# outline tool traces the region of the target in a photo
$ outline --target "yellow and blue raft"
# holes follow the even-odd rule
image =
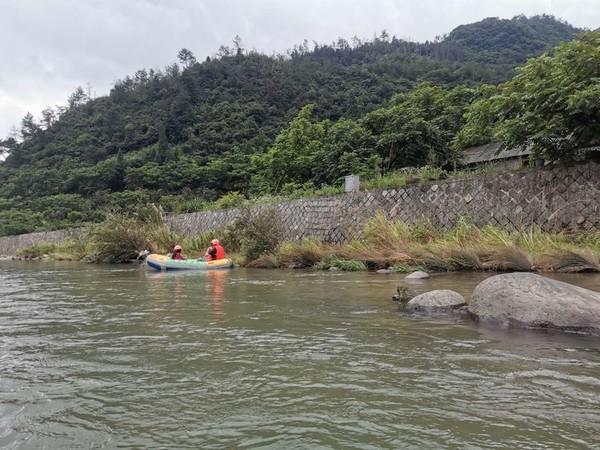
[[[164,255],[154,254],[149,254],[146,259],[147,266],[152,269],[161,271],[182,270],[213,270],[228,269],[233,267],[233,263],[231,259],[226,258],[224,259],[207,261],[203,259],[194,259],[176,260]]]

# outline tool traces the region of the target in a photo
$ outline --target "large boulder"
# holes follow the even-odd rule
[[[467,310],[480,320],[497,322],[503,325],[509,325],[539,328],[553,328],[596,332],[600,331],[600,293],[530,273],[513,273],[493,276],[480,283],[475,289]]]
[[[411,299],[406,305],[406,310],[413,312],[435,313],[444,312],[450,312],[465,305],[465,298],[460,294],[451,290],[435,290],[421,294]]]

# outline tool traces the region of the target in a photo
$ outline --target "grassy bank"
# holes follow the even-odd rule
[[[341,246],[319,246],[320,256],[318,264],[323,267],[329,264],[334,266],[339,259],[361,262],[371,269],[386,268],[401,272],[419,268],[433,272],[448,271],[522,271],[579,272],[600,270],[600,233],[572,236],[562,233],[548,233],[536,228],[509,233],[492,226],[478,227],[463,219],[453,230],[443,232],[427,223],[411,225],[400,222],[389,222],[381,215],[371,220],[365,228],[360,238]],[[302,260],[296,255],[301,255],[308,249],[315,248],[314,243],[302,242],[289,248],[281,247],[279,252],[280,264]]]
[[[113,215],[77,240],[55,245],[39,245],[19,251],[21,257],[34,258],[44,255],[56,259],[116,263],[125,262],[136,258],[141,250],[165,254],[177,243],[182,245],[187,256],[191,258],[201,257],[212,238],[218,237],[236,263],[257,268],[306,268],[325,269],[334,268],[347,271],[373,270],[388,268],[398,272],[405,272],[421,269],[433,272],[452,271],[536,271],[559,272],[600,272],[600,233],[573,235],[562,233],[550,233],[534,228],[509,233],[492,226],[479,227],[463,219],[451,230],[443,231],[427,223],[410,224],[388,220],[382,215],[376,216],[367,224],[358,238],[343,245],[329,245],[310,239],[294,242],[284,242],[284,225],[273,210],[263,208],[260,212],[253,212],[249,207],[243,208],[241,216],[227,229],[193,236],[182,236],[170,230],[166,224],[162,213],[157,207],[148,207],[128,215]]]
[[[434,272],[457,271],[532,271],[555,272],[600,272],[600,233],[577,235],[545,232],[538,228],[509,233],[492,226],[478,227],[464,219],[451,230],[444,232],[427,223],[410,225],[402,222],[389,221],[382,215],[378,215],[368,223],[359,238],[340,246],[325,245],[312,240],[284,243],[274,252],[249,263],[253,267],[313,267],[323,269],[334,267],[344,270],[360,270],[389,268],[400,273],[420,269]]]

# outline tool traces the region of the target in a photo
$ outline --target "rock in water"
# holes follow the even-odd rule
[[[424,279],[429,278],[429,274],[423,271],[415,271],[405,277],[405,279]]]
[[[545,328],[600,332],[600,293],[530,273],[514,273],[493,276],[483,281],[476,287],[467,310],[481,320],[493,321],[505,325]]]
[[[390,274],[395,272],[391,269],[380,269],[376,271],[376,273],[381,274]]]
[[[465,298],[460,294],[451,290],[435,290],[421,294],[413,298],[407,303],[406,308],[408,311],[415,312],[425,312],[429,313],[438,312],[450,312],[465,305]]]
[[[400,303],[400,304],[405,306],[414,296],[408,287],[407,287],[403,285],[399,285],[401,286],[397,286],[396,293],[392,297],[393,300]]]

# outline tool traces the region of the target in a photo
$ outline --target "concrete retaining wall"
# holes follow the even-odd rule
[[[404,187],[404,188],[345,194],[334,196],[289,201],[257,208],[273,208],[283,220],[288,240],[315,237],[325,242],[340,243],[358,235],[364,224],[379,211],[389,218],[413,223],[426,220],[444,229],[452,228],[462,216],[466,216],[479,225],[492,224],[509,231],[535,224],[548,231],[600,231],[600,165],[590,162],[583,165],[496,173],[459,180],[454,179]],[[168,219],[170,226],[177,232],[193,234],[222,229],[232,223],[242,212],[237,209],[177,215]],[[72,237],[73,230],[0,237],[0,254],[13,254],[18,249],[42,242],[55,243]]]
[[[461,217],[468,217],[479,225],[492,224],[509,231],[534,225],[548,231],[561,231],[600,230],[600,165],[592,162],[576,166],[502,172],[459,180],[454,179],[409,186],[403,188],[346,194],[329,197],[295,200],[267,206],[276,210],[284,223],[288,240],[312,236],[327,242],[339,243],[357,236],[366,222],[378,212],[382,212],[390,219],[396,219],[411,223],[428,221],[445,230],[454,226]],[[222,211],[185,214],[171,218],[171,226],[177,231],[187,233],[199,233],[227,227],[240,213],[238,209]]]
[[[0,237],[0,255],[14,255],[20,249],[30,247],[35,244],[47,243],[50,244],[63,242],[74,238],[81,234],[81,229],[74,229],[70,230],[63,230],[44,232],[31,233],[27,234],[11,236]]]

